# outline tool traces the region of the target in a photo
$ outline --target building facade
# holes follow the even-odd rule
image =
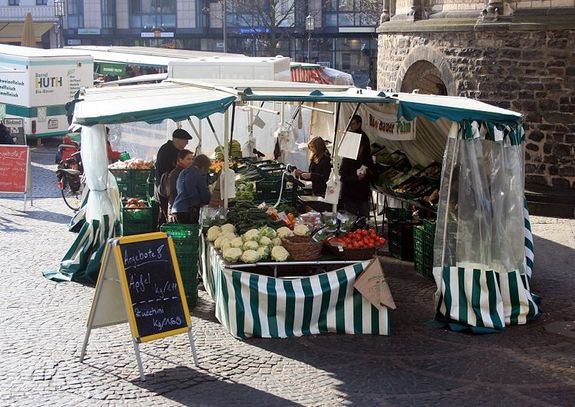
[[[422,93],[465,96],[524,113],[528,127],[526,138],[525,171],[527,188],[543,187],[575,193],[575,0],[512,1],[490,1],[487,5],[482,1],[442,0],[385,0],[382,23],[378,29],[379,40],[378,63],[378,89],[410,92],[416,90]]]
[[[284,55],[301,62],[315,62],[351,73],[359,86],[375,86],[377,59],[377,37],[376,30],[383,7],[382,0],[127,0],[65,0],[65,9],[63,37],[65,45],[129,45],[163,47],[209,51],[241,53],[251,56]],[[10,16],[11,21],[23,21],[27,12],[31,12],[35,21],[42,18],[53,23],[52,36],[58,32],[58,19],[55,15],[54,0],[0,0],[0,20],[5,16]],[[45,47],[54,46],[57,42],[52,38],[40,44]],[[312,26],[306,25],[306,16],[313,18]]]

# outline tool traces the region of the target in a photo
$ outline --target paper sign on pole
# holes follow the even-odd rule
[[[357,159],[358,154],[361,140],[361,134],[347,131],[343,137],[337,153],[338,156],[344,158]]]
[[[371,262],[359,276],[354,284],[354,288],[358,290],[370,303],[380,310],[386,307],[392,309],[396,309],[396,307],[388,284],[384,275],[382,266],[378,257],[376,257]]]

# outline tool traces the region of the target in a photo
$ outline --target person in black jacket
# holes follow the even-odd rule
[[[169,172],[176,167],[177,156],[179,151],[185,148],[188,143],[188,141],[192,139],[191,135],[183,129],[176,129],[172,135],[172,140],[170,140],[161,146],[158,152],[155,165],[155,181],[154,198],[159,204],[160,208],[157,223],[157,228],[167,221],[168,213],[168,198],[161,195],[159,192],[160,181],[163,174]]]
[[[346,211],[361,217],[365,217],[369,216],[369,200],[371,193],[370,185],[373,175],[373,161],[371,156],[370,143],[369,139],[361,127],[362,121],[360,115],[353,115],[350,125],[350,131],[361,134],[361,139],[357,159],[343,158],[340,167],[340,174],[342,186],[340,200],[343,207]]]
[[[312,191],[313,195],[318,196],[325,197],[325,195],[327,184],[332,168],[330,156],[324,140],[320,137],[314,137],[308,144],[308,148],[311,154],[311,156],[308,173],[300,170],[296,170],[295,175],[305,180],[311,180],[312,184]],[[315,209],[324,210],[329,210],[329,205],[325,204],[326,205],[320,205]]]

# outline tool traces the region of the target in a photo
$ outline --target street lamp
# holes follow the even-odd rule
[[[65,0],[54,0],[54,8],[55,16],[58,17],[58,21],[57,44],[57,48],[63,48],[63,44],[64,40],[63,35],[63,18],[65,15]]]
[[[307,42],[308,42],[307,57],[307,61],[309,64],[310,60],[310,48],[311,34],[313,30],[314,32],[315,26],[315,18],[310,15],[309,14],[306,18],[306,30],[308,33],[308,38]]]

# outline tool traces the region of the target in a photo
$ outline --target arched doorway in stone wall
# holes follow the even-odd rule
[[[428,61],[420,60],[411,65],[406,72],[401,83],[400,91],[410,93],[416,90],[421,94],[448,95],[447,86],[441,78],[441,74],[438,68]]]

